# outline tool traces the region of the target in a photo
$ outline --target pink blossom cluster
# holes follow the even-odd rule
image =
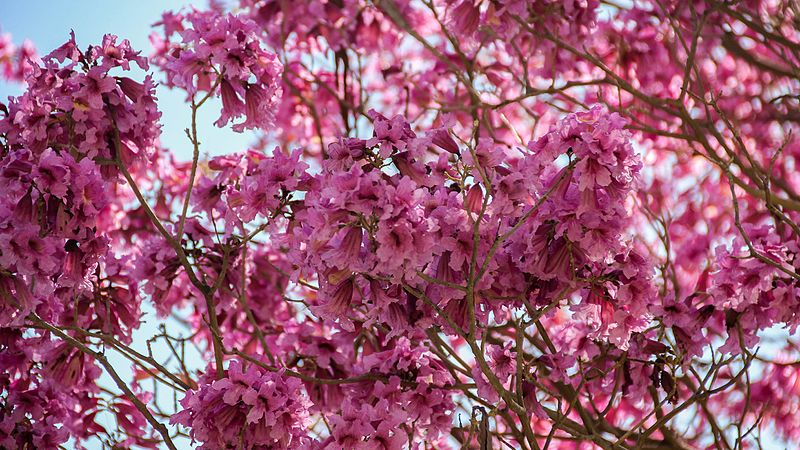
[[[83,52],[78,47],[73,35],[69,41],[43,58],[43,65],[32,68],[26,79],[29,88],[24,95],[9,102],[7,116],[0,126],[11,149],[23,149],[36,155],[47,154],[48,150],[69,155],[79,164],[84,157],[104,163],[103,176],[110,179],[116,172],[111,163],[118,158],[127,164],[151,158],[161,129],[157,125],[160,115],[156,108],[154,93],[154,81],[148,76],[140,83],[128,77],[108,74],[114,69],[129,71],[133,62],[144,70],[148,69],[147,60],[132,49],[126,39],[117,44],[117,37],[107,34],[100,45]],[[57,174],[52,182],[57,190],[59,181]]]
[[[653,287],[650,281],[651,263],[630,245],[630,193],[636,189],[641,163],[633,151],[628,133],[623,130],[624,120],[617,114],[604,115],[600,108],[596,107],[587,112],[568,116],[540,139],[528,145],[534,156],[520,163],[524,179],[545,181],[539,190],[554,190],[536,214],[527,222],[512,241],[521,271],[546,282],[536,294],[536,302],[548,303],[554,300],[552,296],[578,279],[583,280],[582,301],[574,307],[577,315],[592,324],[596,336],[611,340],[624,348],[632,332],[641,331],[647,327],[648,307],[653,295]],[[573,171],[569,166],[559,169],[551,164],[566,152],[567,158],[576,160]]]
[[[333,407],[341,408],[341,412],[331,419],[331,435],[319,444],[322,448],[387,449],[403,448],[409,445],[409,438],[437,443],[450,426],[453,405],[450,388],[454,379],[423,347],[413,345],[409,340],[401,338],[396,341],[394,348],[369,354],[356,368],[356,372],[368,379],[373,376],[378,381],[368,381],[356,384],[338,393],[341,405],[324,403],[326,411]]]
[[[797,9],[785,0],[600,2],[595,0],[302,0],[246,0],[163,14],[151,38],[154,48],[148,59],[114,34],[82,51],[74,37],[39,61],[28,44],[16,49],[5,34],[0,40],[0,71],[26,88],[0,108],[0,448],[88,447],[99,441],[112,448],[338,449],[593,448],[755,449],[777,441],[789,448],[799,439],[798,290],[800,283],[800,141],[797,137],[800,54]],[[156,81],[184,93],[191,122],[184,141],[168,144],[192,159],[181,161],[160,144],[161,127],[185,126],[161,114],[155,95]],[[204,135],[211,125],[252,136],[251,146],[208,157]],[[201,119],[208,108],[220,110],[212,124]]]
[[[748,244],[741,238],[734,239],[731,250],[721,246],[716,252],[718,270],[710,274],[709,298],[707,303],[724,314],[724,322],[728,337],[726,348],[732,351],[739,351],[741,346],[754,346],[757,342],[756,331],[767,328],[777,323],[783,323],[794,328],[799,324],[797,314],[798,288],[791,276],[795,272],[796,256],[798,251],[797,242],[789,236],[783,237],[769,226],[747,228],[748,239],[754,251],[761,255],[761,259],[747,258],[750,253]],[[740,339],[740,332],[744,336],[743,343]]]
[[[25,72],[26,91],[21,97],[11,99],[0,126],[3,137],[0,158],[0,260],[0,322],[3,332],[3,399],[3,446],[10,448],[50,448],[64,443],[70,437],[83,440],[104,429],[93,419],[101,411],[96,380],[101,370],[91,357],[42,328],[30,334],[16,332],[31,316],[67,327],[108,334],[129,343],[140,318],[138,284],[132,276],[130,251],[119,251],[113,231],[118,227],[107,217],[130,201],[128,194],[114,194],[116,183],[122,178],[119,167],[138,175],[155,154],[159,129],[153,82],[147,76],[142,83],[115,72],[131,70],[131,62],[146,70],[148,62],[132,50],[129,43],[107,34],[101,44],[82,53],[73,38]]]
[[[0,35],[0,74],[5,80],[14,81],[22,81],[26,78],[26,73],[31,67],[31,60],[35,60],[37,57],[36,51],[31,41],[25,40],[19,48],[14,44],[10,33],[4,33]]]
[[[158,34],[155,38],[160,56],[157,60],[167,74],[167,85],[184,89],[191,96],[199,92],[207,92],[221,98],[222,110],[216,125],[221,127],[244,116],[245,121],[232,125],[235,131],[257,128],[266,129],[274,119],[274,110],[281,95],[280,76],[283,68],[276,55],[265,50],[259,40],[257,25],[248,18],[230,14],[221,15],[214,12],[191,11],[185,14],[166,14],[160,23],[164,26],[165,33],[163,42]],[[175,32],[181,37],[178,43],[169,40]]]
[[[295,378],[287,378],[278,373],[266,372],[252,365],[246,369],[232,361],[224,378],[215,380],[210,376],[200,380],[198,390],[190,392],[181,402],[184,409],[170,420],[191,428],[192,438],[202,442],[202,449],[248,448],[257,449],[281,448],[286,449],[303,448],[306,444],[305,429],[307,425],[309,403],[300,390],[302,382]]]
[[[97,271],[108,250],[110,237],[98,230],[99,217],[112,201],[106,191],[119,177],[115,162],[138,164],[151,157],[159,131],[152,84],[148,77],[143,85],[126,77],[108,75],[109,70],[119,67],[128,70],[132,61],[146,69],[148,63],[132,50],[126,40],[117,45],[115,37],[107,35],[101,46],[92,48],[88,54],[80,53],[73,39],[43,59],[46,66],[34,68],[27,80],[29,91],[9,104],[9,115],[0,122],[5,138],[0,184],[5,194],[0,202],[0,259],[6,272],[3,276],[3,292],[14,297],[18,305],[8,304],[9,312],[2,317],[3,324],[17,322],[42,304],[40,314],[57,315],[65,312],[65,298],[75,299],[93,290],[89,278]],[[119,273],[114,258],[110,255],[108,277]],[[125,280],[127,267],[119,280],[125,285],[136,284]],[[69,64],[63,67],[57,63],[69,59]]]

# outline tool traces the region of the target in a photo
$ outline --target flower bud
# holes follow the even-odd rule
[[[447,130],[440,129],[433,132],[432,137],[432,142],[439,147],[449,152],[450,153],[457,154],[459,153],[459,149],[458,145]]]
[[[233,114],[241,108],[242,102],[238,95],[231,84],[227,80],[223,79],[220,85],[221,95],[222,100],[223,110],[229,111],[229,114]]]
[[[483,192],[479,184],[474,184],[469,190],[467,194],[465,202],[465,206],[468,212],[473,213],[477,213],[481,211],[483,203]]]
[[[135,101],[142,97],[146,94],[145,86],[127,77],[118,77],[117,81],[122,91],[130,100]]]

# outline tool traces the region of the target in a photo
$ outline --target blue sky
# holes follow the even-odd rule
[[[75,31],[77,41],[81,49],[100,42],[104,34],[111,33],[130,40],[134,48],[142,51],[144,55],[150,55],[151,49],[148,37],[152,30],[151,25],[160,19],[161,13],[166,10],[173,10],[193,4],[203,7],[208,3],[204,0],[143,0],[114,2],[98,0],[0,0],[0,31],[12,33],[15,44],[20,44],[25,39],[31,39],[40,54],[46,54],[66,41],[71,30]],[[190,124],[190,112],[184,101],[186,95],[160,87],[157,91],[162,117],[162,144],[174,152],[182,160],[190,159],[191,151],[184,130]],[[253,140],[252,135],[235,133],[228,129],[218,129],[212,125],[219,113],[219,104],[211,102],[204,106],[199,115],[199,130],[203,153],[215,155],[244,150]],[[21,86],[0,81],[0,98],[4,103],[8,96],[21,94]],[[161,74],[155,73],[156,80],[162,80]]]

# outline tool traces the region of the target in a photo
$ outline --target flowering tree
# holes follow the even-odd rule
[[[90,46],[74,38],[40,59],[29,44],[16,48],[7,35],[0,40],[1,74],[25,83],[25,93],[0,105],[0,449],[45,449],[101,443],[107,448],[181,448],[192,442],[204,449],[741,449],[800,442],[800,224],[800,31],[800,5],[794,0],[655,0],[630,4],[596,0],[243,0],[230,10],[219,5],[164,14],[151,38],[155,50],[148,58],[113,34]],[[155,84],[184,92],[191,121],[185,131],[192,161],[177,161],[159,142],[160,127],[186,126],[159,113]],[[256,133],[252,149],[204,159],[203,130],[212,126]],[[140,336],[143,307],[165,321],[155,336]],[[220,111],[213,125],[197,119],[203,107]]]

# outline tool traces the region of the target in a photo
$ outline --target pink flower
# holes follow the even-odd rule
[[[231,118],[239,117],[243,114],[244,108],[244,104],[235,90],[228,80],[223,79],[220,83],[220,94],[222,101],[222,111],[220,117],[215,123],[217,126],[222,127],[229,122]]]
[[[506,341],[502,346],[496,345],[489,346],[488,354],[494,374],[502,381],[507,381],[511,376],[516,374],[517,370],[516,351],[512,349],[513,341]]]
[[[324,289],[321,295],[321,305],[312,309],[316,314],[323,318],[334,320],[339,319],[343,327],[348,331],[352,331],[353,327],[352,323],[347,316],[353,305],[355,286],[353,277],[349,277],[344,280],[335,284],[330,285]],[[333,280],[334,283],[338,280]]]
[[[323,254],[323,258],[328,259],[331,265],[342,269],[354,267],[358,266],[363,237],[363,228],[353,226],[343,229],[340,235],[342,235],[341,239],[336,247]]]
[[[370,109],[369,116],[373,120],[374,132],[374,137],[366,142],[368,146],[380,145],[380,156],[385,158],[391,155],[395,151],[402,151],[406,149],[408,141],[416,138],[416,134],[411,130],[410,126],[403,116],[397,115],[390,119],[375,111]]]
[[[189,391],[181,402],[184,409],[172,417],[171,422],[188,427],[192,438],[202,444],[200,448],[212,450],[241,446],[248,448],[302,448],[308,441],[306,433],[309,402],[302,390],[302,384],[299,379],[286,377],[280,373],[268,372],[253,365],[246,369],[236,360],[230,363],[225,378],[213,380],[213,370],[204,376],[196,390]]]
[[[39,236],[39,229],[33,225],[28,225],[17,229],[0,232],[0,265],[26,275],[51,275],[57,272],[59,265],[59,260],[63,251],[58,247],[53,238],[43,238]]]
[[[245,116],[245,121],[233,125],[232,130],[239,132],[250,129],[268,129],[273,123],[278,103],[283,91],[280,82],[282,67],[276,56],[263,48],[258,38],[258,29],[255,23],[241,15],[223,14],[216,11],[202,11],[194,10],[186,14],[165,16],[163,22],[167,39],[176,31],[182,36],[183,45],[170,52],[170,46],[163,50],[163,60],[158,60],[166,71],[168,84],[185,89],[190,96],[219,85],[219,90],[214,93],[222,99],[222,109],[220,117],[214,124],[222,128],[232,121]]]
[[[0,75],[7,80],[21,82],[32,68],[32,66],[38,59],[33,43],[27,40],[23,41],[21,47],[17,47],[12,41],[12,37],[9,33],[0,34]]]
[[[480,20],[480,12],[478,7],[473,0],[463,0],[451,9],[448,16],[452,23],[453,27],[461,36],[470,37],[477,31]]]

